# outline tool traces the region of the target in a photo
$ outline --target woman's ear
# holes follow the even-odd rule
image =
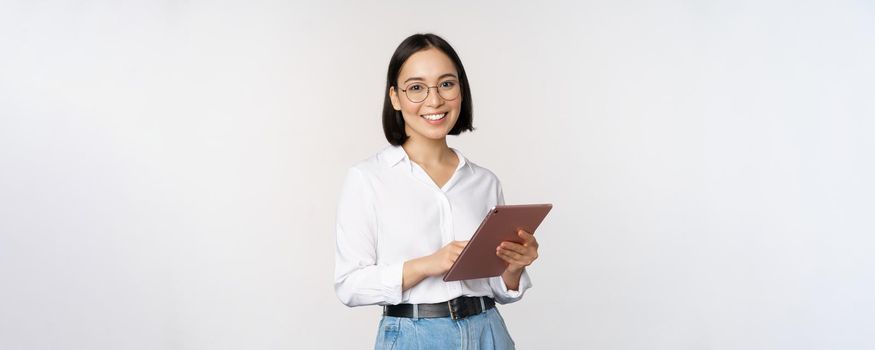
[[[398,95],[396,91],[394,86],[390,87],[389,92],[390,99],[394,109],[397,111],[401,110],[400,102],[398,98]]]

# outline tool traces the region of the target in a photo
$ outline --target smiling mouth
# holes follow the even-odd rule
[[[421,115],[421,117],[429,121],[438,121],[443,119],[446,117],[447,113],[439,113],[437,114],[429,114]]]

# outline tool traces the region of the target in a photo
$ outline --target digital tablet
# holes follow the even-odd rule
[[[500,205],[492,208],[481,223],[479,227],[448,272],[442,277],[445,282],[500,276],[508,264],[496,254],[496,248],[504,241],[523,242],[517,232],[521,229],[533,234],[537,228],[552,208],[552,204],[530,204],[526,205]]]

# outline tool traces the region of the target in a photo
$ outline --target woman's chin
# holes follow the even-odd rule
[[[448,130],[432,130],[429,132],[423,135],[430,139],[435,140],[445,139],[449,133]]]
[[[438,140],[445,139],[448,134],[449,134],[449,130],[445,130],[433,128],[430,128],[425,130],[413,130],[413,133],[418,134],[421,138],[433,140]],[[408,130],[408,135],[411,135],[410,130]]]

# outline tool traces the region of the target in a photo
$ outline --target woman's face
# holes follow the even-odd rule
[[[398,89],[391,87],[389,92],[391,101],[395,110],[401,111],[405,122],[405,131],[411,139],[425,138],[435,140],[444,139],[457,121],[460,111],[462,99],[458,75],[455,66],[450,58],[440,50],[433,48],[429,48],[412,54],[402,66],[397,83]],[[430,87],[426,98],[420,102],[413,102],[408,97],[415,97],[417,90],[421,94],[426,87]],[[456,96],[449,101],[440,95],[452,97],[455,92]]]

